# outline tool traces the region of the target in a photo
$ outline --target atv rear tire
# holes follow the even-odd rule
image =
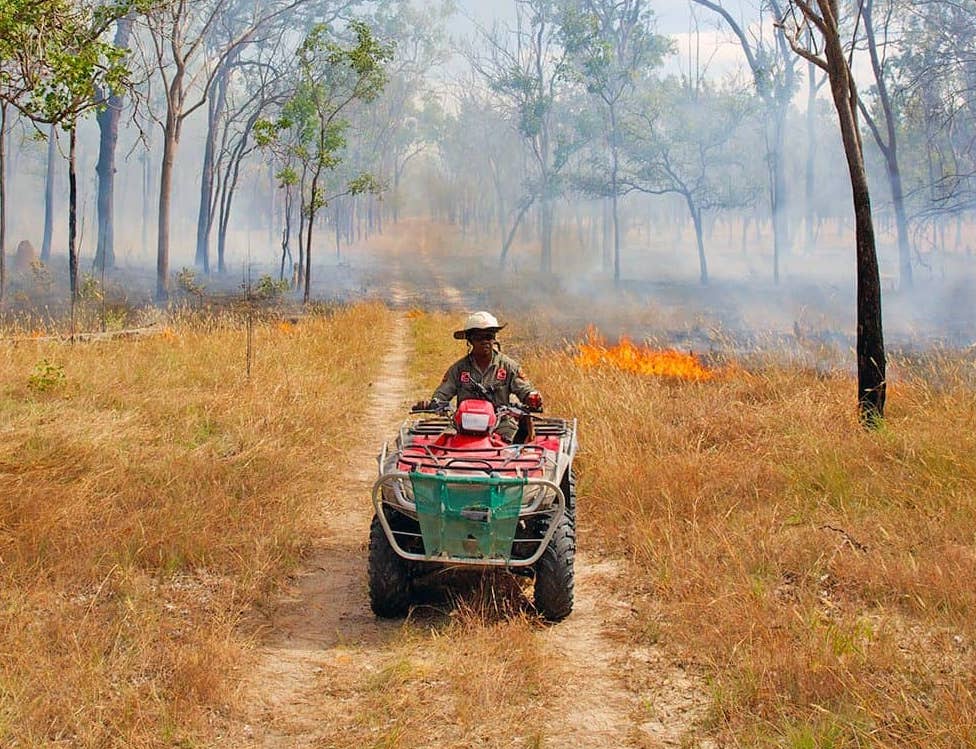
[[[572,612],[574,601],[574,560],[576,547],[575,530],[575,517],[565,512],[558,523],[553,536],[549,544],[535,565],[534,601],[536,609],[541,616],[550,621],[557,622],[563,620]]]
[[[373,611],[377,616],[385,618],[396,618],[404,616],[408,613],[411,600],[411,580],[408,562],[396,554],[390,544],[378,518],[374,515],[371,522],[368,558],[368,581],[370,604]]]

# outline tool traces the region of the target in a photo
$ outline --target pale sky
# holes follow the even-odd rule
[[[658,33],[672,37],[676,41],[677,55],[667,63],[666,72],[687,72],[690,65],[698,58],[708,77],[720,78],[745,68],[745,60],[738,43],[726,28],[719,26],[719,15],[688,0],[651,0],[650,5],[656,16]],[[494,19],[511,19],[514,14],[514,0],[456,0],[459,13],[452,24],[452,33],[469,35],[473,30],[467,16],[489,26]],[[738,9],[736,15],[745,25],[758,14],[755,5],[747,0],[729,0],[726,7]],[[694,34],[696,17],[698,32]]]

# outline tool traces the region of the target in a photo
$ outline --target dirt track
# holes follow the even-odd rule
[[[530,726],[533,738],[505,734],[504,727],[483,731],[439,725],[434,711],[430,727],[405,744],[396,739],[396,732],[382,735],[365,715],[376,708],[368,686],[371,676],[388,670],[393,650],[421,663],[430,658],[429,647],[437,627],[426,630],[422,624],[378,621],[369,609],[366,591],[366,542],[372,509],[367,498],[375,472],[376,435],[392,435],[410,397],[406,374],[410,351],[407,346],[394,346],[385,355],[382,378],[372,383],[362,445],[350,455],[348,482],[322,502],[327,526],[291,587],[273,608],[240,697],[240,707],[221,745],[262,747],[457,746],[636,747],[684,745],[703,704],[693,682],[655,653],[630,649],[623,631],[633,613],[630,602],[617,598],[622,565],[581,552],[577,558],[577,603],[574,613],[560,625],[547,626],[529,621],[524,627],[543,661],[558,664],[558,677],[539,712],[541,725]],[[390,340],[410,341],[406,315],[397,314]],[[411,305],[401,286],[390,288],[395,305],[402,309]],[[449,634],[459,640],[448,647],[464,648],[463,635]],[[585,513],[586,499],[580,498],[581,513]]]

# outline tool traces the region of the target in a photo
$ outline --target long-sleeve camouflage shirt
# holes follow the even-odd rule
[[[495,350],[489,364],[484,371],[479,368],[470,354],[454,363],[446,372],[442,382],[433,395],[433,399],[449,403],[453,397],[457,396],[458,402],[471,398],[484,399],[484,395],[475,387],[474,382],[482,385],[488,391],[491,400],[496,407],[509,404],[512,393],[522,402],[535,389],[531,382],[525,377],[518,362]]]

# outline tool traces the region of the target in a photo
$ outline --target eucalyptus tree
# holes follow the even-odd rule
[[[12,106],[37,126],[42,124],[57,125],[68,132],[69,138],[69,280],[72,300],[76,299],[78,282],[77,231],[77,128],[79,119],[106,105],[107,97],[125,87],[128,80],[125,51],[104,40],[105,33],[122,17],[141,4],[124,0],[112,3],[82,2],[75,0],[14,0],[0,4],[0,107]],[[0,298],[3,290],[3,268],[0,264]],[[4,178],[0,167],[0,181]]]
[[[620,177],[620,111],[634,93],[637,81],[658,66],[672,47],[669,41],[653,32],[653,14],[646,0],[565,0],[561,18],[561,37],[575,72],[589,93],[600,105],[603,111],[606,148],[609,158],[606,184],[602,193],[611,200],[613,235],[613,276],[616,283],[620,281],[620,257],[621,235],[618,201],[621,192]]]
[[[868,181],[865,168],[862,139],[857,119],[858,109],[858,94],[841,31],[842,20],[839,0],[790,0],[790,13],[784,16],[784,29],[793,51],[827,73],[833,101],[837,114],[851,183],[855,218],[857,295],[857,333],[858,407],[863,423],[873,427],[883,418],[886,395],[886,364],[883,335],[880,279]]]
[[[912,41],[903,45],[893,63],[899,84],[900,126],[916,137],[915,146],[906,154],[911,157],[921,156],[921,163],[915,166],[915,187],[905,191],[913,196],[917,216],[921,219],[970,210],[976,205],[976,93],[976,4],[968,0],[959,3],[931,2],[906,5],[899,19],[904,26],[904,37]]]
[[[768,13],[773,22],[779,22],[784,16],[780,0],[764,0],[760,10],[759,33],[755,34],[735,17],[723,0],[692,0],[720,15],[737,38],[752,74],[756,91],[767,111],[766,157],[769,165],[769,198],[773,232],[773,279],[778,284],[781,258],[789,252],[790,242],[788,181],[786,175],[786,120],[797,83],[795,55],[791,54],[789,42],[777,27],[770,33],[762,23]],[[766,38],[772,32],[772,40]]]
[[[815,199],[817,194],[817,152],[819,144],[818,132],[819,100],[818,95],[827,77],[812,63],[807,62],[807,71],[806,134],[805,145],[806,149],[804,219],[805,241],[806,250],[811,252],[815,244],[816,230],[820,217],[818,213]]]
[[[58,158],[57,145],[57,127],[49,124],[47,135],[47,148],[45,178],[44,225],[39,260],[47,264],[50,260],[53,234],[56,167]]]
[[[622,146],[626,166],[621,181],[623,188],[655,195],[676,194],[684,200],[695,230],[700,282],[707,286],[709,275],[704,241],[703,216],[706,211],[735,209],[750,205],[759,193],[759,186],[750,179],[749,151],[741,148],[743,142],[736,137],[755,124],[752,98],[734,90],[718,90],[706,83],[693,87],[687,82],[670,77],[651,89],[624,114]]]
[[[291,246],[296,209],[296,191],[299,227],[304,225],[304,212],[301,195],[304,190],[304,167],[299,165],[299,155],[305,151],[302,142],[304,134],[293,127],[287,111],[282,111],[276,120],[258,120],[254,127],[255,144],[266,153],[277,186],[283,193],[281,250],[279,280],[284,278],[286,260],[294,264]],[[304,244],[300,233],[299,238],[299,249],[298,282],[304,283]]]
[[[439,140],[440,160],[453,184],[459,186],[466,181],[473,181],[474,192],[482,203],[488,205],[502,245],[502,258],[507,255],[519,225],[532,204],[525,195],[515,204],[516,218],[509,224],[509,198],[522,192],[526,175],[522,165],[527,159],[523,142],[514,130],[508,126],[505,113],[501,111],[497,102],[479,81],[470,79],[464,81],[457,87],[453,112],[445,117],[442,136]],[[484,189],[489,183],[493,187],[490,194]]]
[[[394,221],[398,220],[400,200],[399,189],[407,165],[426,149],[435,138],[443,114],[431,81],[431,71],[449,60],[450,54],[446,32],[446,23],[453,10],[453,2],[442,0],[421,8],[407,2],[388,2],[380,5],[367,19],[383,38],[396,40],[395,56],[388,66],[388,81],[382,93],[370,107],[366,115],[368,147],[380,170],[390,182],[390,195]]]
[[[912,287],[912,261],[899,152],[898,128],[895,97],[898,92],[892,90],[893,81],[892,61],[888,54],[889,47],[892,42],[893,21],[900,4],[897,0],[883,0],[880,24],[876,29],[875,0],[864,0],[861,11],[867,49],[870,59],[874,82],[873,93],[877,106],[874,112],[865,105],[863,97],[858,100],[860,111],[884,159],[895,217],[896,230],[899,254],[900,284],[905,287]]]
[[[96,206],[97,210],[97,240],[95,258],[95,265],[102,270],[113,267],[115,263],[114,232],[114,181],[116,169],[116,149],[124,101],[123,92],[113,91],[100,92],[105,104],[95,115],[99,128],[99,154],[96,166],[98,185]],[[113,45],[120,50],[128,50],[135,14],[131,12],[118,20]],[[47,228],[44,235],[47,239]]]
[[[498,24],[490,31],[482,30],[481,39],[487,49],[481,54],[472,54],[469,61],[497,98],[507,120],[519,135],[529,156],[532,172],[523,189],[510,233],[511,237],[528,210],[535,203],[539,204],[541,241],[540,266],[543,273],[552,273],[552,243],[555,201],[564,190],[563,172],[573,151],[580,146],[577,135],[569,118],[558,110],[574,83],[568,56],[562,42],[560,22],[561,9],[557,0],[515,0],[515,27]],[[502,246],[500,262],[504,266],[510,242]]]
[[[0,304],[3,301],[6,283],[6,269],[5,264],[6,246],[7,202],[6,191],[7,187],[6,172],[8,119],[9,106],[7,101],[0,99]]]
[[[390,176],[392,217],[394,222],[399,221],[403,198],[400,192],[403,179],[408,165],[438,140],[443,128],[445,113],[436,95],[430,92],[424,92],[419,100],[414,98],[405,101],[400,113],[399,125],[389,133],[389,170]]]
[[[213,145],[215,155],[209,168],[212,173],[207,191],[201,191],[201,219],[204,223],[203,230],[205,267],[209,267],[209,239],[214,219],[217,225],[217,266],[219,274],[226,272],[226,248],[228,231],[233,204],[243,162],[258,146],[254,137],[254,130],[260,118],[273,108],[280,105],[286,95],[286,80],[293,71],[285,67],[278,58],[279,47],[275,45],[265,47],[258,56],[236,66],[233,86],[214,98],[224,109],[223,115],[211,119],[211,124],[219,122],[220,143]],[[212,131],[208,126],[208,139]]]
[[[332,23],[355,12],[359,4],[356,0],[306,0],[301,3],[292,3],[286,12],[270,15],[258,21],[254,33],[242,43],[233,46],[233,38],[240,28],[234,24],[221,24],[212,31],[207,47],[217,50],[230,48],[215,73],[207,103],[207,122],[201,173],[196,236],[195,265],[206,273],[210,272],[210,240],[215,220],[218,227],[218,272],[225,272],[224,257],[226,226],[241,159],[253,150],[253,143],[248,142],[251,126],[262,116],[261,107],[272,105],[281,81],[289,75],[294,54],[296,28],[303,28],[315,22]]]
[[[310,0],[268,0],[258,3],[241,0],[160,0],[155,8],[144,17],[149,40],[148,63],[162,82],[165,110],[157,117],[163,133],[163,143],[158,201],[156,298],[163,301],[168,295],[170,240],[170,219],[174,165],[184,124],[189,117],[208,102],[215,81],[227,62],[241,54],[241,48],[255,41],[271,25]]]
[[[343,153],[347,144],[348,112],[357,103],[371,103],[381,93],[387,79],[386,66],[393,57],[393,47],[377,38],[369,26],[359,21],[350,21],[349,28],[350,42],[345,42],[327,25],[316,25],[308,33],[298,50],[298,71],[293,91],[277,119],[257,123],[259,144],[273,149],[288,138],[285,155],[300,164],[307,189],[303,195],[305,224],[304,247],[305,278],[303,300],[310,301],[311,257],[314,226],[317,212],[338,197],[378,191],[380,185],[375,176],[367,172],[360,173],[340,186],[331,195],[326,189],[327,177],[343,164]]]
[[[509,126],[506,119],[492,108],[493,101],[478,79],[466,79],[452,91],[452,102],[445,109],[437,137],[437,164],[443,187],[439,208],[446,211],[450,219],[461,223],[462,231],[466,232],[473,217],[490,235],[497,231],[503,242],[509,226],[507,197],[521,191],[524,174],[520,167],[523,144]]]

